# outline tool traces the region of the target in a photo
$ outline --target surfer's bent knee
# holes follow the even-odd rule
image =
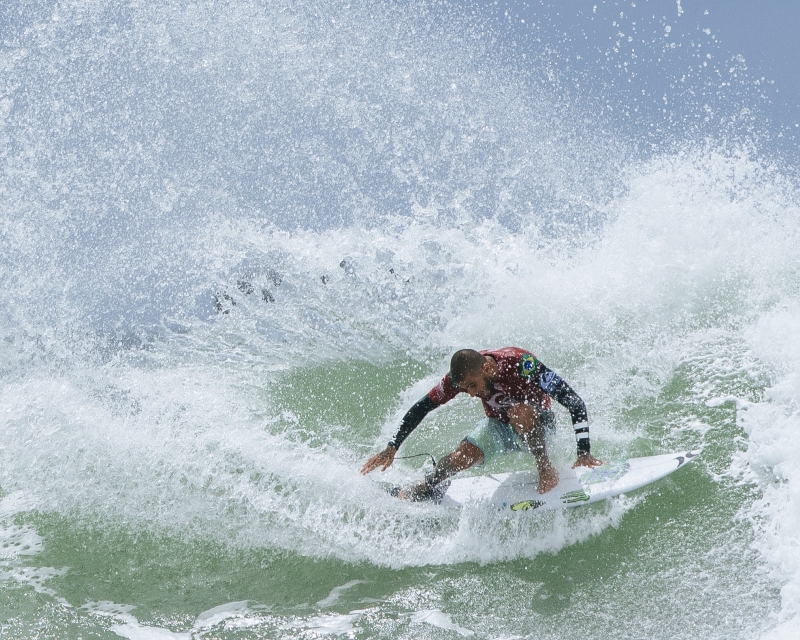
[[[465,437],[459,445],[454,454],[463,460],[466,464],[466,468],[484,463],[485,455],[483,450]]]

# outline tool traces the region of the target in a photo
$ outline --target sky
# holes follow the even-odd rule
[[[785,109],[792,109],[795,120],[800,118],[800,73],[800,38],[797,33],[800,28],[800,0],[710,0],[704,3],[709,9],[709,20],[722,45],[733,53],[741,53],[755,72],[773,81],[776,92],[776,106]]]
[[[503,33],[514,41],[514,50],[523,53],[547,43],[575,58],[567,63],[596,85],[592,94],[605,93],[634,108],[665,110],[675,108],[674,102],[685,99],[682,109],[697,112],[705,107],[704,100],[691,101],[688,94],[680,95],[680,88],[703,82],[711,93],[725,94],[724,100],[731,104],[747,102],[769,120],[774,131],[781,130],[789,137],[800,141],[800,72],[797,67],[800,60],[800,0],[529,0],[478,0],[483,10],[506,22]]]

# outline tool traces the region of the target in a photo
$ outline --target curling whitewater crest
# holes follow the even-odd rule
[[[241,300],[228,314],[215,314],[207,301],[212,320],[192,321],[142,353],[134,351],[94,371],[76,372],[71,384],[32,379],[6,390],[4,402],[17,415],[42,415],[41,422],[72,427],[51,429],[34,452],[24,448],[34,426],[21,421],[7,432],[8,469],[47,499],[50,508],[187,534],[200,513],[207,524],[202,535],[245,546],[274,544],[303,553],[377,562],[412,557],[421,564],[474,560],[490,562],[560,549],[620,520],[603,514],[573,522],[574,535],[558,522],[549,533],[530,523],[517,524],[501,536],[496,524],[426,512],[363,495],[354,451],[366,452],[371,437],[383,442],[394,429],[404,382],[397,381],[357,423],[334,411],[317,416],[303,407],[313,402],[314,387],[336,388],[348,379],[333,366],[345,350],[380,367],[392,362],[402,349],[422,359],[421,370],[437,370],[452,345],[509,341],[543,345],[567,377],[582,379],[592,413],[594,437],[620,456],[639,428],[618,423],[619,389],[636,388],[642,401],[661,392],[682,359],[708,346],[709,331],[722,321],[734,337],[764,303],[764,284],[784,269],[794,241],[785,231],[792,214],[776,201],[772,227],[761,225],[758,237],[742,234],[759,215],[750,203],[770,207],[759,168],[740,158],[699,154],[689,159],[672,158],[632,172],[629,195],[611,207],[606,232],[595,244],[562,257],[536,249],[541,236],[507,235],[499,228],[437,230],[425,225],[402,225],[395,234],[370,230],[258,234],[247,224],[210,237],[215,259],[229,260],[229,290]],[[254,271],[259,259],[282,274],[271,303],[234,289],[243,269]],[[471,416],[466,404],[431,422],[440,432],[427,445],[446,450]],[[31,454],[56,470],[50,481],[24,470],[35,468]],[[730,180],[738,166],[759,178],[745,185]],[[752,191],[760,184],[764,189],[730,206],[730,190]],[[696,243],[677,241],[689,224],[698,232]],[[234,246],[247,247],[244,267],[234,260]],[[305,471],[308,466],[327,470],[314,478]],[[331,535],[330,522],[347,523]],[[408,554],[386,554],[389,549],[408,549]],[[382,530],[371,522],[389,517]],[[693,195],[675,200],[675,189]],[[604,354],[581,362],[585,353]],[[629,377],[634,367],[647,375]],[[425,352],[432,341],[441,351]],[[340,267],[343,253],[351,270]],[[503,544],[486,543],[500,535]],[[129,478],[142,477],[132,489]],[[648,246],[646,256],[633,249]],[[765,258],[763,244],[773,247]]]

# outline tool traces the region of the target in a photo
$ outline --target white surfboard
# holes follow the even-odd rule
[[[479,505],[511,511],[548,510],[579,506],[607,499],[640,488],[668,475],[699,455],[700,450],[629,459],[610,463],[594,468],[580,467],[573,469],[559,470],[560,481],[555,488],[544,494],[538,494],[538,474],[533,471],[515,472],[453,479],[441,501],[441,505],[458,507]]]

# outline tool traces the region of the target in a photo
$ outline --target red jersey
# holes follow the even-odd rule
[[[518,347],[508,347],[495,350],[480,350],[481,355],[490,356],[498,363],[498,377],[493,381],[494,393],[489,399],[481,399],[486,416],[508,422],[509,418],[506,411],[509,407],[519,404],[532,405],[544,410],[550,409],[551,401],[548,392],[553,392],[552,379],[553,375],[559,383],[561,380],[540,363],[533,354]],[[438,405],[446,404],[460,393],[465,393],[452,385],[449,373],[427,394],[431,401]]]

